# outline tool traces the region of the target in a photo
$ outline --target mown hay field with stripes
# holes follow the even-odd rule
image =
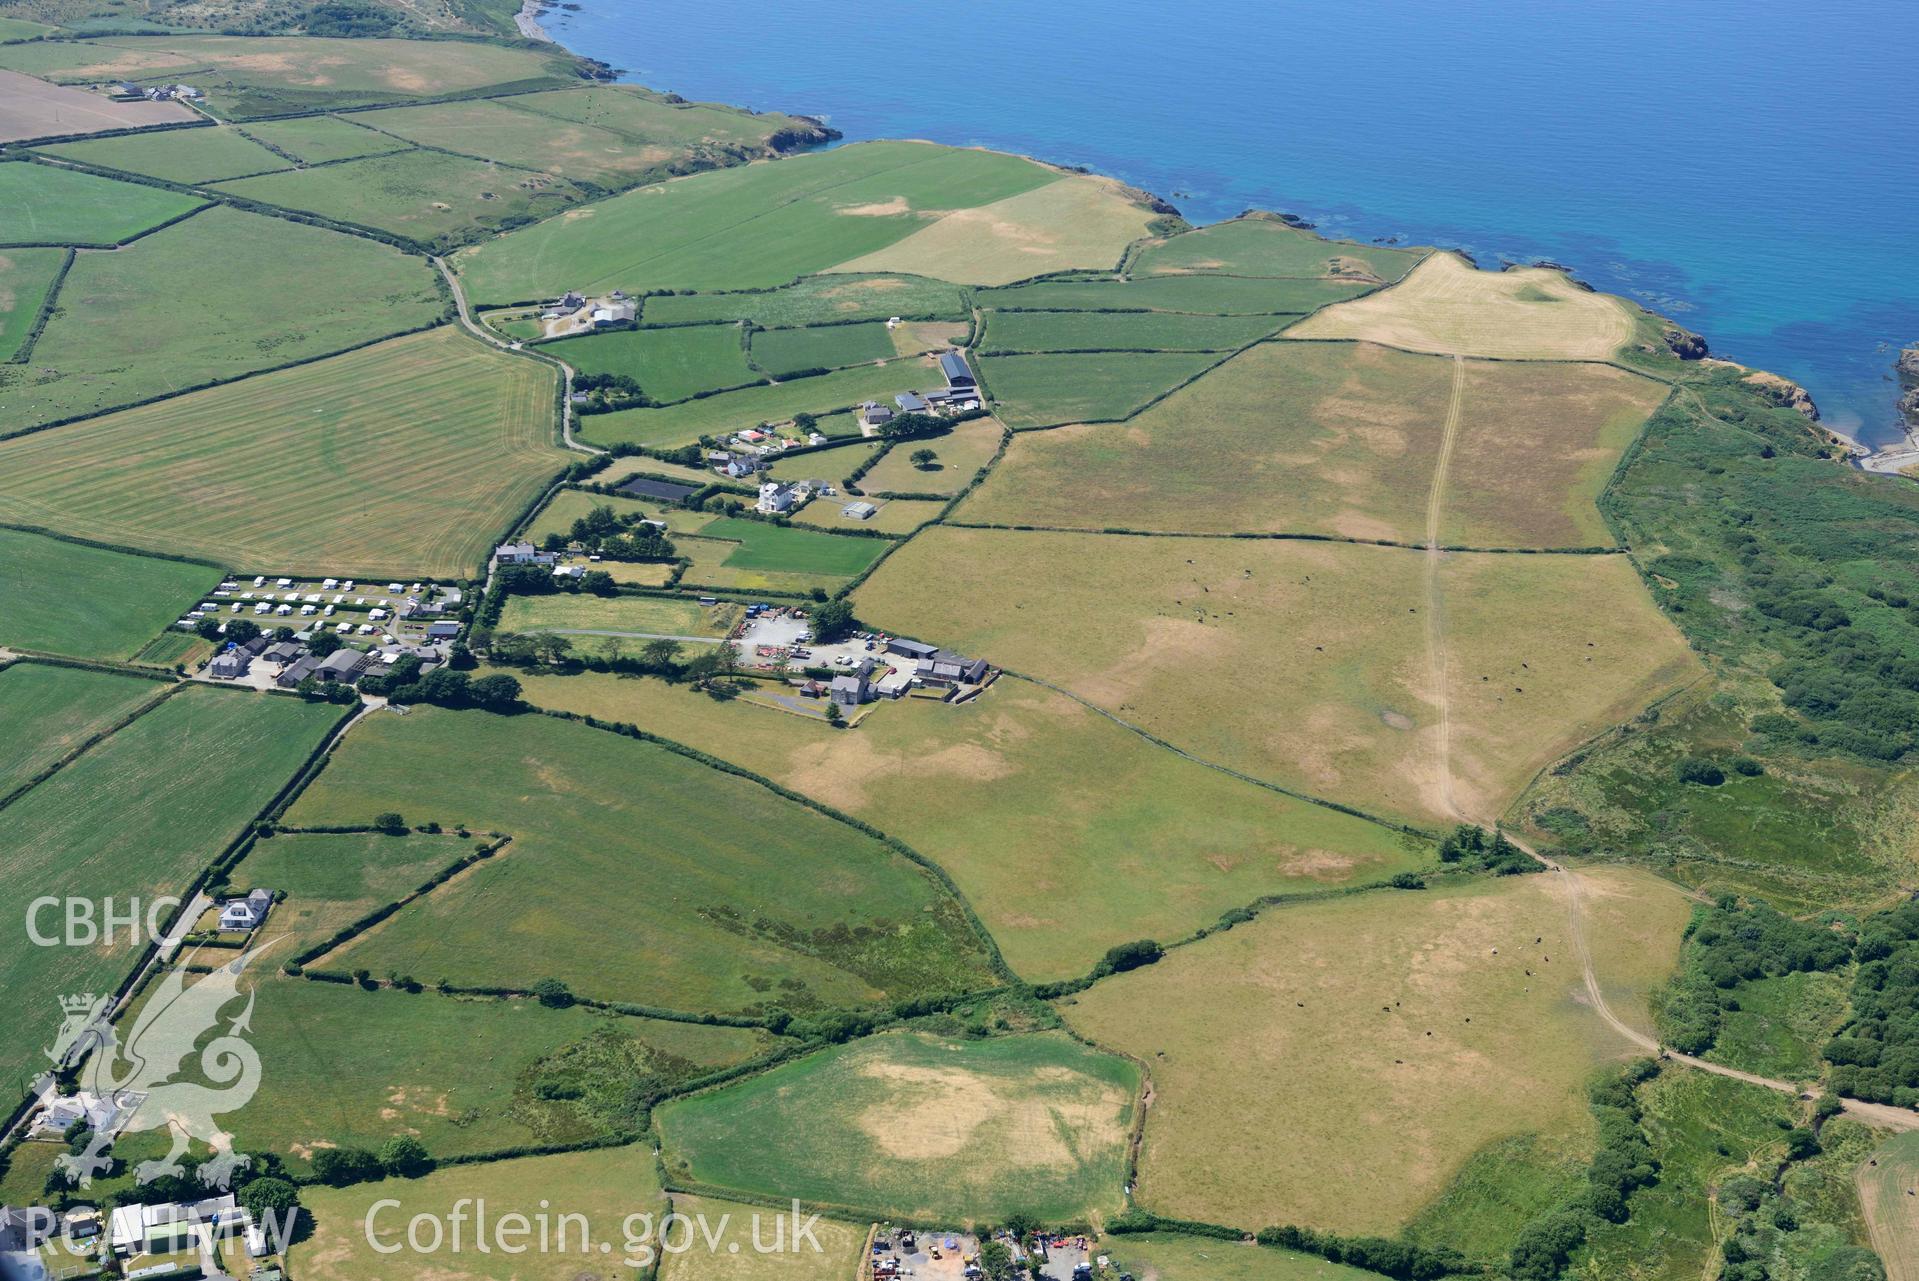
[[[161,695],[167,688],[166,683],[109,672],[17,661],[0,669],[0,740],[10,745],[6,757],[0,760],[0,799],[6,796],[63,757]]]
[[[0,433],[102,412],[214,382],[289,364],[434,323],[444,309],[430,267],[383,244],[236,209],[207,210],[114,252],[80,251],[61,285],[55,310],[24,365],[0,367]]]
[[[0,518],[123,544],[285,572],[461,574],[480,564],[498,531],[537,496],[566,460],[555,440],[555,375],[547,365],[497,352],[443,327],[316,362],[0,443],[0,470],[18,479],[0,497]]]

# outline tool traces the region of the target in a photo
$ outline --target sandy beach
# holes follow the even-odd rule
[[[543,6],[540,0],[525,0],[515,17],[515,22],[521,34],[526,38],[552,43],[552,39],[539,23],[538,18]]]

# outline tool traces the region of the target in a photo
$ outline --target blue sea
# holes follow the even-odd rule
[[[694,98],[820,115],[850,138],[913,137],[1011,150],[1111,174],[1168,198],[1196,223],[1258,207],[1301,214],[1330,234],[1462,247],[1484,265],[1544,258],[1567,264],[1596,287],[1632,297],[1704,334],[1717,354],[1784,373],[1809,387],[1831,426],[1874,443],[1897,437],[1891,364],[1899,346],[1919,339],[1919,132],[1913,125],[1919,26],[1901,5],[1853,0],[1672,4],[1483,0],[1212,0],[1191,4],[1118,0],[844,0],[819,6],[746,0],[583,0],[541,18],[553,38],[650,86]]]

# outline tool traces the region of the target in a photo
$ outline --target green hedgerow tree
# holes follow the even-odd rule
[[[433,1163],[424,1145],[416,1138],[406,1135],[398,1135],[387,1140],[378,1152],[379,1163],[389,1174],[406,1178],[415,1178],[428,1172],[432,1167]]]

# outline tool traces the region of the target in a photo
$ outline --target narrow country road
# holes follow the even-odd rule
[[[554,357],[516,346],[488,330],[473,318],[460,280],[442,258],[436,256],[430,259],[449,289],[455,302],[458,321],[469,333],[493,346],[550,365],[562,373],[561,417],[562,439],[566,448],[596,456],[607,451],[579,441],[573,434],[574,418],[572,396],[575,371],[566,363]]]
[[[1449,471],[1461,423],[1465,367],[1463,359],[1455,356],[1452,392],[1429,493],[1425,533],[1428,670],[1433,692],[1437,738],[1435,749],[1435,808],[1459,821],[1492,828],[1497,824],[1465,814],[1457,800],[1450,750],[1450,699],[1443,585],[1439,572],[1444,558],[1440,538]],[[1663,1060],[1797,1097],[1808,1087],[1728,1067],[1663,1047],[1656,1038],[1628,1024],[1613,1011],[1603,992],[1586,939],[1581,881],[1578,873],[1508,833],[1505,838],[1557,877],[1564,890],[1571,939],[1589,1005],[1602,1021],[1627,1042]],[[1904,1130],[1919,1129],[1919,1111],[1847,1099],[1842,1101],[1846,1114],[1867,1124]]]

